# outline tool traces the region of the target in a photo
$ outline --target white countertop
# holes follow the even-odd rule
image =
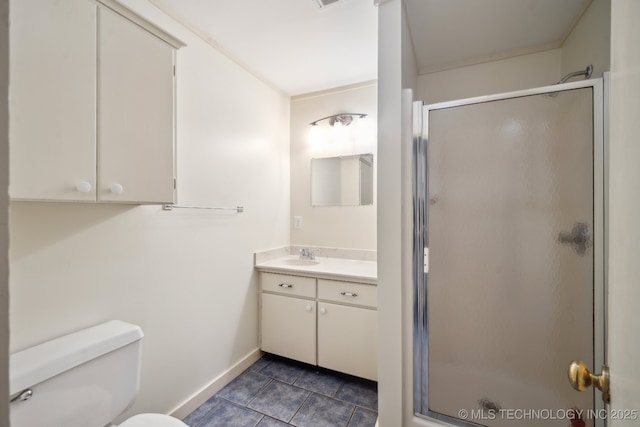
[[[377,284],[377,262],[373,261],[367,261],[339,258],[316,257],[316,264],[311,264],[306,260],[301,260],[299,256],[287,255],[266,261],[256,262],[255,267],[261,271],[307,276],[330,279],[355,281],[363,283],[373,284]]]

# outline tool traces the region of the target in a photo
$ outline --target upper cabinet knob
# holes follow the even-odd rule
[[[92,187],[90,183],[86,181],[79,181],[76,186],[76,190],[81,193],[87,193],[91,191]]]
[[[118,195],[123,193],[124,190],[122,185],[115,183],[117,184],[112,184],[110,188],[111,193]]]

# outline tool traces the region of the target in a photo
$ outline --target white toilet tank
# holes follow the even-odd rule
[[[131,406],[137,395],[139,388],[142,330],[138,326],[119,321],[111,321],[96,326],[63,336],[10,355],[10,395],[13,401],[10,405],[10,426],[15,427],[103,427]]]

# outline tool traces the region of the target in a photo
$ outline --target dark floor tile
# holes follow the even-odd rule
[[[199,427],[255,427],[263,417],[263,415],[249,409],[238,406],[230,402],[223,401],[210,412],[204,418],[198,426]]]
[[[301,365],[294,362],[277,358],[275,358],[266,366],[260,370],[260,374],[264,375],[289,384],[293,384],[307,369]]]
[[[248,368],[248,370],[254,372],[258,372],[271,363],[271,359],[268,355],[264,355],[257,361]]]
[[[219,399],[215,396],[213,396],[182,420],[186,424],[191,427],[196,427],[205,416],[211,411],[219,404],[221,403],[221,399]]]
[[[268,417],[265,416],[260,422],[257,427],[287,427],[291,425],[281,421]]]
[[[265,386],[272,380],[267,377],[254,372],[245,371],[217,393],[217,397],[222,397],[233,402],[245,405]]]
[[[282,421],[289,422],[293,416],[300,407],[310,392],[294,386],[276,381],[273,381],[260,391],[252,401],[248,405],[248,407]]]
[[[377,416],[377,386],[375,382],[348,376],[297,362],[266,353],[242,374],[183,420],[189,427],[284,427],[293,425],[303,427],[338,427],[342,426],[355,427],[374,427]]]
[[[351,404],[325,396],[314,393],[312,393],[292,419],[291,424],[300,427],[345,427],[354,411],[355,406]]]
[[[309,370],[302,373],[299,378],[295,381],[294,385],[302,388],[328,396],[333,397],[343,381],[337,374],[330,373],[320,370]]]
[[[355,411],[349,422],[348,427],[375,427],[377,419],[377,413],[372,411],[371,411],[358,407],[357,406]]]
[[[378,404],[377,383],[368,380],[353,378],[345,380],[345,381],[336,394],[335,398],[360,406],[377,411]]]

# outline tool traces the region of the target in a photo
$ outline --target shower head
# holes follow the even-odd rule
[[[585,70],[569,73],[560,79],[556,84],[561,84],[574,77],[585,75],[585,79],[589,79],[591,76],[593,71],[593,67],[590,63]]]

